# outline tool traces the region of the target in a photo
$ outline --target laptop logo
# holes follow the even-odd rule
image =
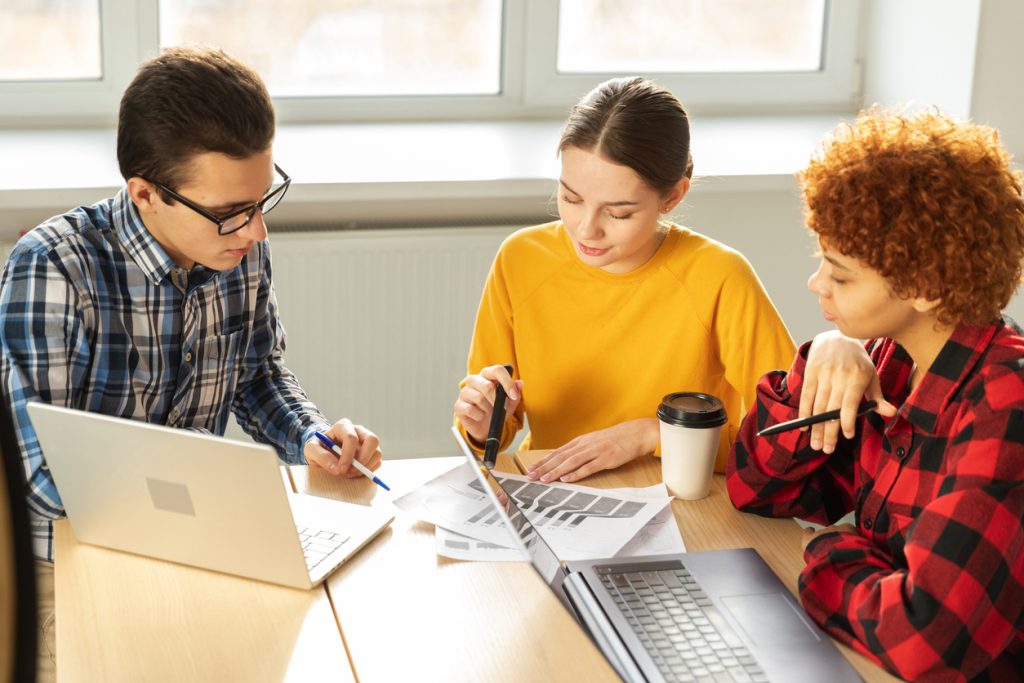
[[[152,502],[155,508],[171,512],[195,516],[194,508],[187,487],[183,484],[146,477],[146,482]]]

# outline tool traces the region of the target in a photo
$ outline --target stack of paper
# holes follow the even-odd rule
[[[669,504],[671,500],[663,484],[640,489],[603,489],[560,483],[546,484],[529,480],[524,476],[493,472],[532,524],[562,561],[681,552],[685,549]],[[437,554],[458,559],[522,561],[524,557],[509,547],[512,532],[495,512],[467,462],[397,499],[395,503],[399,508],[435,525]]]

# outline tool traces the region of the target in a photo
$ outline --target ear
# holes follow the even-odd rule
[[[924,297],[917,297],[912,299],[912,306],[917,312],[925,314],[933,312],[935,308],[941,304],[941,299],[928,299]]]
[[[163,203],[154,185],[145,179],[136,176],[128,179],[127,184],[127,191],[130,198],[142,215],[154,212],[157,203]]]
[[[665,214],[670,213],[683,199],[689,190],[690,186],[690,179],[684,176],[670,191],[662,200],[659,206],[659,214]]]

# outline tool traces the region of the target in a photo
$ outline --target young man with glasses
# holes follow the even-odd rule
[[[36,555],[50,595],[41,597],[41,675],[53,675],[52,551],[52,520],[63,515],[63,507],[25,409],[29,401],[40,401],[163,425],[223,434],[232,411],[244,430],[258,441],[273,445],[286,463],[312,463],[341,476],[361,476],[350,464],[354,457],[374,470],[382,461],[377,436],[345,419],[332,424],[310,401],[283,362],[285,333],[278,315],[264,216],[284,198],[291,178],[273,161],[274,112],[266,88],[257,74],[220,50],[175,48],[144,64],[122,97],[118,127],[118,161],[127,185],[112,198],[51,218],[19,239],[0,278],[0,380],[9,399],[24,460]],[[343,450],[338,458],[318,444],[312,433],[324,430]]]

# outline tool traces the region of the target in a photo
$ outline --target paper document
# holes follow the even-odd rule
[[[523,476],[494,472],[495,477],[504,485],[526,515],[563,561],[613,556],[670,503],[662,484],[646,489],[600,489],[561,483],[545,484],[531,481]],[[510,531],[501,523],[467,463],[440,476],[395,501],[395,505],[421,519],[459,534],[500,546],[508,545]]]
[[[437,555],[462,560],[489,561],[528,561],[528,557],[518,550],[462,535],[435,525],[435,547]]]

